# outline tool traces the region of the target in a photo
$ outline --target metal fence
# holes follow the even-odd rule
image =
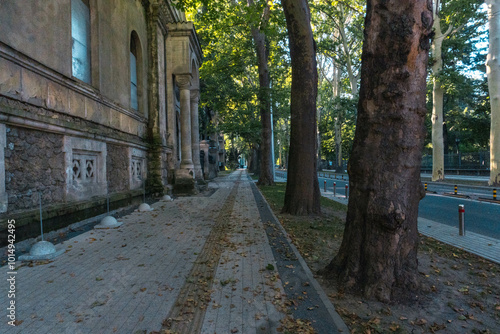
[[[469,153],[447,154],[444,155],[444,167],[445,171],[488,171],[490,166],[490,152],[475,152],[473,153]],[[421,171],[431,171],[433,163],[432,162],[432,155],[424,155],[422,160]]]

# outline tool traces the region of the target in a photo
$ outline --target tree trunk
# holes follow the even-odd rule
[[[317,128],[317,142],[316,146],[317,150],[317,167],[318,165],[320,169],[321,167],[321,142],[321,134],[319,130],[319,125]],[[320,124],[321,116],[321,110],[322,109],[318,108],[316,113],[317,117],[317,124]],[[321,102],[321,96],[318,96],[317,101],[319,105]]]
[[[341,108],[336,108],[337,110],[334,124],[335,138],[336,160],[336,172],[344,172],[343,164],[342,143],[342,125],[343,117]],[[340,69],[334,68],[334,88],[333,94],[334,98],[340,98]],[[355,84],[357,88],[357,83],[355,83]]]
[[[445,36],[442,34],[440,24],[439,18],[437,14],[438,9],[434,8],[434,22],[433,27],[436,35],[433,40],[431,51],[434,62],[432,67],[433,79],[433,98],[432,121],[432,138],[433,160],[433,164],[432,181],[440,181],[444,179],[444,151],[443,128],[443,104],[444,92],[439,77],[442,70],[443,63],[442,60],[442,43]]]
[[[281,0],[287,24],[292,70],[291,105],[291,127],[288,175],[283,212],[298,215],[316,213],[320,213],[320,194],[317,176],[316,143],[316,102],[318,78],[316,63],[316,54],[310,21],[310,13],[307,0]]]
[[[433,166],[432,181],[439,181],[444,180],[444,147],[445,143],[443,135],[444,120],[443,115],[443,106],[444,92],[439,77],[442,71],[443,66],[442,53],[442,44],[444,40],[452,31],[452,25],[450,24],[446,32],[442,33],[439,15],[439,1],[435,1],[433,5],[433,27],[435,35],[432,43],[431,52],[432,58],[434,62],[432,67],[433,81],[433,99],[432,122],[432,135],[433,157]]]
[[[251,150],[251,154],[249,158],[247,163],[247,167],[250,173],[258,174],[259,172],[259,167],[258,169],[259,161],[258,148],[253,147]]]
[[[341,112],[340,109],[337,113],[337,117],[335,117],[334,127],[335,133],[335,138],[336,160],[336,172],[344,172],[343,167],[342,145],[342,134],[341,136],[342,126]]]
[[[416,289],[418,285],[417,253],[418,241],[417,219],[419,202],[424,194],[420,180],[420,169],[425,133],[424,123],[426,112],[426,71],[432,22],[431,0],[369,0],[367,4],[362,61],[360,98],[358,106],[357,127],[351,156],[348,167],[351,189],[344,237],[338,254],[326,268],[325,274],[335,277],[341,288],[361,293],[366,297],[387,301],[397,299],[402,292]]]
[[[491,110],[490,155],[490,176],[489,185],[500,186],[500,62],[500,4],[500,0],[487,0],[488,9],[489,29],[489,50],[486,63],[487,67],[488,84],[489,90]]]
[[[272,171],[271,152],[271,142],[272,138],[271,123],[270,78],[268,66],[268,52],[266,42],[266,36],[259,27],[255,26],[250,29],[251,30],[255,45],[258,63],[259,81],[259,91],[258,96],[262,129],[261,135],[260,154],[260,173],[258,183],[260,185],[270,185],[274,184],[274,180]],[[267,19],[264,14],[261,24],[263,26],[267,25]],[[253,7],[254,3],[253,0],[248,0],[248,5]],[[269,10],[267,7],[265,11]]]

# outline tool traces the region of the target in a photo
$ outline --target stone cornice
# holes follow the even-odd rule
[[[12,62],[28,70],[74,91],[94,100],[99,103],[118,111],[128,116],[141,122],[145,122],[147,120],[144,116],[137,114],[117,105],[107,98],[99,93],[99,91],[90,85],[89,85],[68,77],[36,61],[13,49],[9,46],[1,42],[0,43],[0,57]]]

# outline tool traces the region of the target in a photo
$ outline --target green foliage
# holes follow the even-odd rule
[[[321,157],[327,160],[334,161],[336,156],[335,135],[335,118],[340,117],[342,125],[341,129],[342,137],[342,157],[347,160],[349,157],[354,137],[357,112],[357,98],[353,99],[348,97],[334,97],[330,85],[324,81],[319,89],[321,95],[321,99],[317,106],[321,112],[318,127],[321,137]]]
[[[284,165],[288,154],[290,113],[289,105],[291,74],[286,25],[279,1],[271,1],[268,24],[262,24],[262,16],[267,0],[254,0],[254,6],[249,6],[247,1],[207,0],[179,0],[177,6],[187,11],[187,18],[194,21],[204,53],[204,61],[200,70],[201,88],[200,118],[208,123],[201,126],[207,133],[222,132],[232,139],[239,155],[249,155],[251,150],[259,145],[261,128],[258,101],[259,82],[254,43],[251,32],[251,26],[259,26],[266,34],[269,53],[269,69],[272,83],[270,91],[274,121],[275,155]],[[460,140],[459,148],[461,152],[488,150],[490,118],[489,101],[485,71],[485,50],[480,47],[487,41],[486,14],[480,7],[483,1],[458,0],[441,1],[439,17],[443,32],[452,24],[453,31],[443,42],[443,69],[439,76],[445,90],[444,108],[446,129],[445,133],[447,150],[456,150],[456,139]],[[365,1],[359,0],[309,0],[313,29],[317,46],[319,72],[318,109],[321,113],[317,123],[321,138],[320,154],[322,158],[335,161],[335,117],[341,121],[342,153],[344,159],[348,159],[354,137],[357,103],[357,96],[352,95],[348,67],[350,61],[351,71],[357,83],[361,62]],[[334,96],[333,91],[336,79],[340,82],[339,96]],[[432,109],[432,95],[429,85],[428,96],[428,109]],[[430,141],[430,111],[426,124],[429,130],[427,145]],[[338,71],[338,80],[332,74],[334,69]]]
[[[341,81],[344,91],[350,91],[350,86],[348,74],[348,68],[350,61],[353,73],[357,78],[361,63],[361,55],[363,36],[363,30],[365,10],[365,1],[359,0],[344,0],[340,1],[324,0],[311,0],[312,22],[314,27],[315,39],[317,42],[317,52],[322,55],[331,59],[336,67],[340,68],[341,72]]]
[[[489,150],[490,111],[487,82],[485,72],[486,42],[488,37],[485,25],[487,21],[486,12],[480,8],[482,1],[451,0],[449,1],[441,1],[439,15],[442,31],[446,31],[450,25],[453,28],[447,38],[444,38],[442,52],[443,68],[438,76],[444,90],[444,122],[445,152],[456,152],[458,139],[458,151],[463,152],[473,152]],[[428,130],[426,153],[431,154],[431,124],[430,115],[432,108],[432,78],[437,74],[431,74],[428,83],[428,106],[429,114],[426,123]],[[431,57],[430,66],[435,61]]]
[[[228,137],[237,139],[238,150],[244,154],[248,154],[250,150],[260,144],[261,127],[258,101],[259,87],[259,78],[253,38],[251,32],[251,26],[257,26],[265,32],[269,55],[269,68],[272,85],[270,91],[271,100],[275,120],[289,115],[290,69],[285,18],[279,5],[271,1],[268,21],[264,25],[263,14],[268,1],[262,0],[255,0],[252,6],[247,5],[247,1],[242,2],[219,0],[180,0],[176,6],[188,12],[186,16],[194,21],[204,54],[204,61],[200,69],[201,93],[200,114],[205,115],[205,120],[210,124],[202,124],[201,129],[205,128],[208,133],[219,132],[225,133]]]

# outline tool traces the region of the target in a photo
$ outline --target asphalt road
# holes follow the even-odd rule
[[[463,199],[433,194],[429,194],[420,202],[419,209],[419,217],[424,218],[452,226],[458,227],[458,205],[463,204],[465,209],[465,226],[466,232],[470,231],[487,236],[500,239],[500,203],[497,204],[468,199]]]
[[[428,192],[426,197],[420,202],[419,211],[419,217],[424,218],[452,226],[458,227],[458,205],[463,204],[465,207],[465,226],[466,232],[469,231],[495,238],[500,240],[500,200],[498,204],[476,200],[481,197],[492,198],[492,189],[485,187],[475,187],[459,186],[458,193],[466,195],[471,197],[471,199],[457,198],[443,195],[443,193],[449,193],[453,192],[453,185],[448,185],[444,184],[435,186],[428,185]],[[342,180],[338,175],[338,179],[321,177],[318,178],[321,189],[324,189],[324,181],[327,180],[327,190],[332,192],[334,181],[336,184],[336,193],[339,195],[345,195],[345,185],[348,185],[348,180]],[[497,198],[500,199],[500,188],[499,193]],[[431,193],[436,191],[437,194]]]

